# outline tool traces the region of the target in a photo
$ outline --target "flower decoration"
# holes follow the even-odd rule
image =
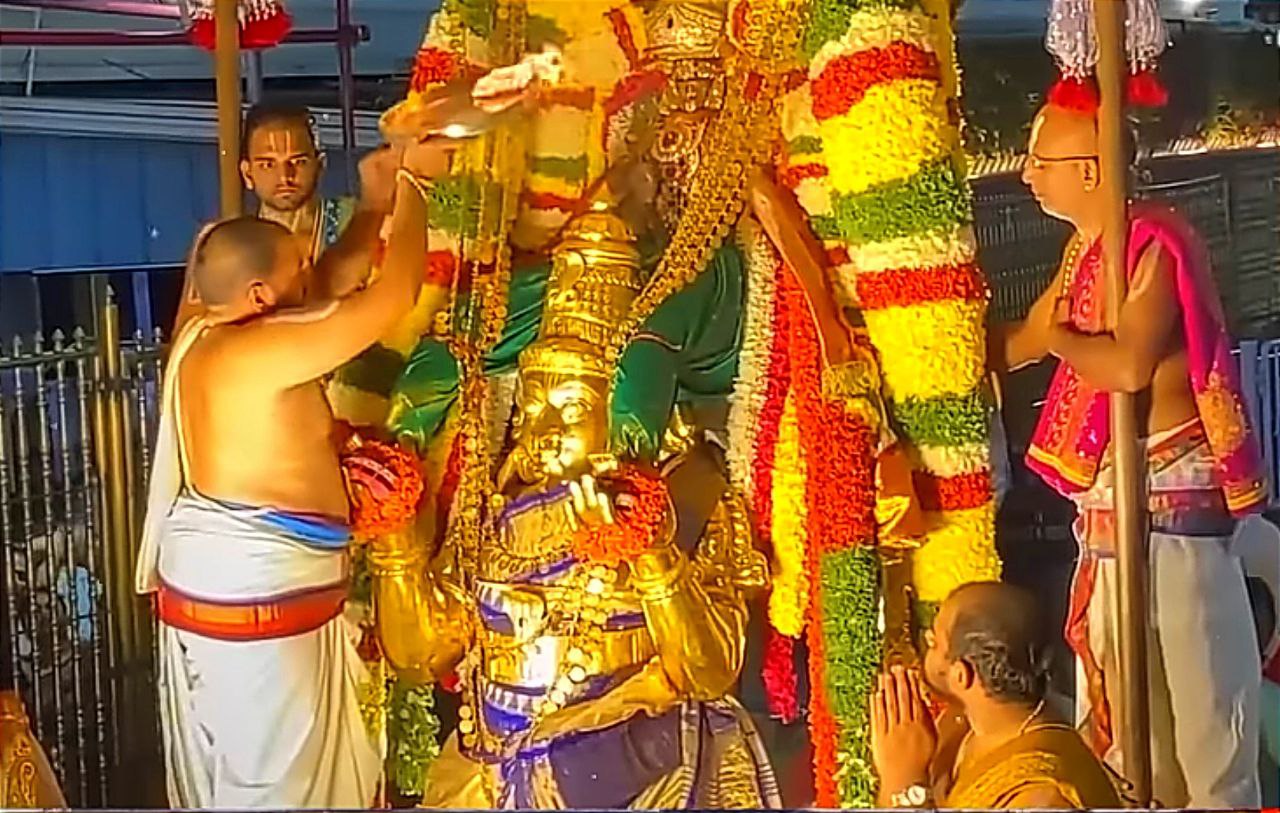
[[[351,504],[352,529],[358,536],[366,538],[399,530],[413,520],[424,491],[424,484],[417,458],[397,445],[354,437],[348,442],[349,450],[340,458]]]
[[[284,40],[292,28],[292,19],[281,0],[237,0],[237,14],[239,29],[239,47],[248,50],[258,50],[274,47]],[[190,0],[190,15],[191,23],[187,33],[192,44],[209,51],[216,50],[216,32],[214,0]]]
[[[617,472],[601,479],[601,483],[617,494],[614,501],[615,522],[581,526],[575,533],[572,542],[573,556],[580,561],[614,566],[629,561],[660,543],[660,536],[670,527],[671,511],[670,496],[665,482],[661,478],[632,466],[625,466]]]

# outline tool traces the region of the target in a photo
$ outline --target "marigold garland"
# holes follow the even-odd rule
[[[904,79],[939,79],[939,68],[936,55],[914,44],[899,41],[882,48],[875,48],[861,51],[832,60],[812,83],[813,114],[819,121],[848,112],[850,108],[860,102],[869,89],[876,85]]]
[[[947,14],[916,0],[812,0],[803,44],[812,83],[783,100],[790,164],[804,169],[780,174],[806,212],[833,265],[838,299],[856,302],[862,309],[881,364],[893,415],[925,505],[926,533],[913,557],[913,583],[921,598],[934,602],[960,582],[999,574],[999,562],[994,551],[988,466],[988,404],[982,378],[986,288],[976,264],[971,205],[962,174],[954,52]],[[874,781],[866,752],[866,704],[881,642],[847,637],[860,631],[878,636],[875,614],[877,564],[850,559],[874,552],[860,546],[830,548],[831,539],[815,530],[811,534],[811,555],[821,545],[810,620],[831,624],[825,635],[809,630],[811,648],[825,665],[813,670],[814,704],[811,712],[819,806],[872,804]],[[865,621],[848,623],[863,608]]]
[[[410,80],[410,91],[422,92],[434,85],[451,81],[459,73],[460,63],[457,56],[443,49],[435,47],[424,47],[419,49],[415,57]]]
[[[769,616],[775,628],[784,635],[796,637],[802,633],[809,600],[808,574],[806,570],[808,505],[806,498],[807,465],[801,442],[796,398],[787,398],[780,423],[774,461],[772,535],[774,564],[769,605]]]
[[[572,547],[574,557],[580,561],[614,566],[633,560],[640,554],[654,547],[670,520],[670,497],[664,480],[633,467],[625,467],[599,481],[612,492],[619,492],[614,501],[614,522],[580,527],[573,536]]]
[[[396,445],[370,440],[354,440],[352,449],[343,455],[341,461],[351,504],[351,519],[353,531],[360,537],[366,538],[399,530],[413,520],[423,494],[424,484],[419,463],[413,455]]]

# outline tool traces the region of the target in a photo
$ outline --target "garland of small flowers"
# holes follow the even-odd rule
[[[799,716],[798,682],[794,660],[794,641],[806,624],[809,598],[808,577],[807,526],[802,522],[788,522],[775,529],[775,503],[804,505],[805,477],[796,478],[792,465],[801,453],[797,441],[791,450],[793,432],[782,427],[790,388],[789,319],[784,298],[778,295],[778,287],[787,272],[771,242],[755,219],[745,217],[739,226],[738,238],[743,247],[749,277],[742,344],[728,424],[729,443],[727,457],[731,480],[749,499],[756,536],[764,548],[772,551],[774,574],[761,675],[771,716],[789,723]],[[785,482],[782,495],[776,494],[775,483]],[[778,463],[779,454],[788,462]]]
[[[830,807],[840,803],[868,805],[874,801],[874,784],[867,739],[867,698],[881,661],[881,641],[878,633],[879,571],[875,549],[875,457],[873,433],[868,425],[842,402],[822,397],[818,340],[805,295],[790,276],[781,287],[791,315],[792,379],[805,451],[809,501],[807,514],[812,592],[810,603],[809,642],[819,648],[810,654],[810,680],[821,700],[819,715],[810,718],[816,775],[831,774],[817,785],[817,806]]]
[[[353,532],[359,537],[368,538],[399,530],[411,522],[421,501],[425,486],[418,460],[409,452],[395,444],[353,437],[348,451],[340,458],[351,507],[351,523]]]
[[[624,562],[629,562],[646,551],[652,549],[670,520],[670,496],[664,480],[632,466],[625,466],[602,482],[621,494],[614,502],[615,522],[580,526],[575,532],[572,539],[573,556],[579,561],[615,567]]]
[[[929,529],[913,559],[915,589],[922,600],[936,602],[963,581],[997,577],[1001,568],[995,550],[988,453],[990,400],[986,393],[984,331],[987,290],[977,265],[971,205],[962,174],[958,122],[949,114],[957,85],[949,19],[919,0],[814,0],[803,46],[810,60],[809,87],[791,94],[783,105],[791,173],[805,183],[825,187],[825,196],[796,194],[833,258],[846,259],[834,275],[846,298],[860,306],[882,365],[890,411],[933,502],[925,513]],[[816,164],[826,170],[798,168]]]

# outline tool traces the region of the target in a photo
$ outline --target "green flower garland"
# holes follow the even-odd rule
[[[954,163],[949,158],[928,166],[909,178],[880,185],[857,195],[833,194],[833,215],[812,218],[817,236],[825,240],[844,240],[856,245],[890,240],[972,221],[972,207],[967,187],[958,178]]]
[[[434,712],[434,685],[410,684],[398,678],[392,678],[390,694],[387,700],[388,775],[399,792],[407,796],[421,796],[426,770],[440,752],[438,737],[442,725]],[[349,601],[372,606],[372,574],[369,565],[367,546],[363,545],[352,548],[351,559],[352,582],[349,591]]]
[[[892,401],[889,405],[890,412],[903,433],[918,445],[953,446],[988,443],[989,419],[991,404],[990,398],[984,391],[976,390],[963,395],[950,395],[924,399],[908,398]]]
[[[421,797],[425,787],[425,779],[429,767],[440,753],[439,734],[441,726],[435,712],[434,684],[410,684],[398,678],[393,681],[388,712],[389,775],[399,792],[407,796]]]
[[[870,726],[868,701],[881,666],[883,643],[879,626],[881,566],[878,553],[871,547],[860,546],[823,554],[821,564],[822,627],[825,640],[825,688],[833,717],[839,722],[838,747],[840,798],[844,806],[869,807],[874,805],[878,784],[871,758],[869,743]]]

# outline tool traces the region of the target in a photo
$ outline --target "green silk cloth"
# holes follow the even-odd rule
[[[744,259],[738,247],[729,242],[716,253],[706,270],[691,284],[666,300],[640,328],[620,361],[612,393],[610,431],[614,453],[629,459],[653,459],[676,403],[727,398],[737,373],[745,294]],[[445,344],[437,339],[424,339],[413,352],[391,391],[391,410],[387,425],[394,435],[424,451],[443,424],[458,395],[459,368]],[[507,321],[501,337],[484,359],[485,375],[499,375],[516,370],[519,353],[537,337],[550,267],[547,262],[512,272]],[[645,261],[650,268],[657,264],[654,256]]]

